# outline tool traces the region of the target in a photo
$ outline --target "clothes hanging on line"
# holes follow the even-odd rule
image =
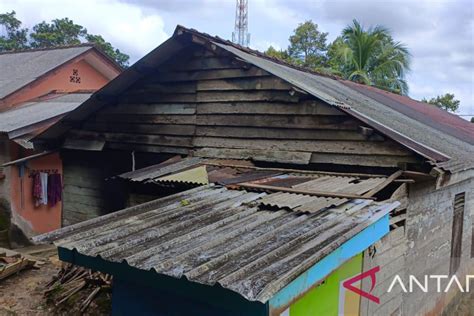
[[[47,205],[48,203],[48,174],[43,172],[40,172],[41,186],[41,195],[40,204],[43,205]]]
[[[34,204],[37,208],[40,204],[40,202],[42,195],[41,180],[40,173],[37,173],[33,174],[33,196]]]
[[[61,202],[62,194],[62,186],[61,175],[56,173],[57,174],[50,174],[48,178],[48,197],[49,205],[52,207],[56,205],[60,200]]]

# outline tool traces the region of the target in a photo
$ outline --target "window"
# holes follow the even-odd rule
[[[453,214],[452,236],[451,245],[451,255],[450,270],[450,274],[455,274],[457,271],[460,265],[462,250],[463,219],[464,217],[465,193],[460,193],[455,195],[454,201]]]

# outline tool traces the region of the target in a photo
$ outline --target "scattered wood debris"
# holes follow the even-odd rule
[[[47,300],[48,301],[57,307],[69,301],[74,301],[75,308],[81,312],[85,311],[98,295],[102,291],[111,292],[112,278],[110,275],[92,271],[92,270],[69,264],[63,266],[56,276],[54,276],[52,281],[47,284],[44,294]]]
[[[33,267],[35,265],[36,261],[25,257],[18,253],[6,255],[8,254],[5,252],[0,252],[0,281],[24,269]]]

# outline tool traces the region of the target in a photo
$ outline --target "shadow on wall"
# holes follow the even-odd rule
[[[9,239],[10,216],[9,202],[4,199],[0,199],[0,247],[6,248],[10,248]]]

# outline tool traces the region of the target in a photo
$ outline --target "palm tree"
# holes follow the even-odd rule
[[[331,45],[328,52],[330,59],[330,65],[334,72],[340,74],[346,79],[378,87],[387,90],[402,94],[408,94],[408,86],[405,80],[405,73],[409,71],[410,59],[410,55],[407,48],[401,42],[395,42],[386,28],[379,26],[365,30],[358,21],[354,20],[353,24],[343,29],[342,35],[335,40]]]

